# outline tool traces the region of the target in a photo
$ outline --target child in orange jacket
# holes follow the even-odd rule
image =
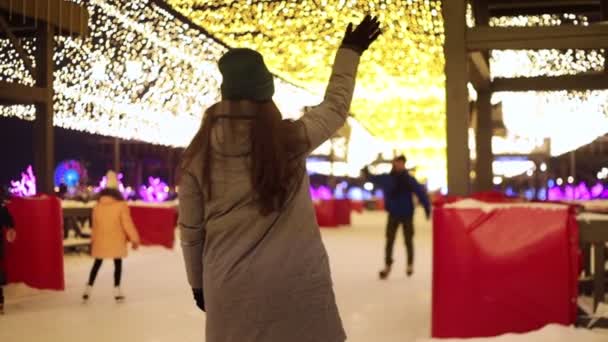
[[[116,174],[112,171],[107,172],[107,187],[99,193],[98,204],[94,207],[92,215],[92,240],[91,253],[95,260],[90,273],[88,284],[83,295],[83,300],[88,300],[98,272],[104,259],[113,259],[115,267],[114,274],[114,296],[116,301],[121,301],[125,299],[120,287],[122,272],[122,259],[127,256],[128,242],[131,242],[133,250],[136,250],[140,243],[139,235],[133,223],[128,206],[122,195],[118,190],[118,180]]]

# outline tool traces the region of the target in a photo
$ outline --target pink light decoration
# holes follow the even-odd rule
[[[33,172],[32,166],[30,164],[25,172],[21,174],[21,180],[15,181],[11,181],[11,188],[9,189],[10,193],[15,196],[22,197],[26,197],[35,196],[37,192],[36,185],[36,178]]]
[[[602,193],[604,192],[604,188],[603,184],[599,183],[598,183],[591,188],[591,196],[594,198],[598,198],[602,197]]]
[[[139,190],[139,194],[143,201],[156,203],[163,202],[167,200],[169,196],[169,188],[167,184],[159,178],[149,177],[149,186],[142,185]]]
[[[117,175],[118,181],[118,189],[125,199],[131,196],[132,192],[133,191],[129,188],[125,188],[124,184],[123,184],[122,180],[124,176],[121,172]],[[107,186],[107,177],[103,176],[98,186],[94,188],[94,192],[97,193],[106,188]]]
[[[596,184],[590,188],[584,183],[581,183],[577,186],[567,185],[563,188],[557,187],[558,186],[553,187],[548,190],[548,200],[552,201],[571,200],[585,200],[604,199],[608,199],[608,189],[601,183]]]
[[[565,198],[565,196],[561,188],[559,187],[553,187],[548,190],[548,200],[553,201],[557,201],[561,200]]]
[[[575,199],[580,200],[589,200],[591,199],[591,195],[589,190],[585,184],[584,183],[580,183],[575,189]]]
[[[330,188],[325,186],[320,186],[320,187],[316,189],[312,187],[310,188],[311,196],[314,200],[328,200],[333,198],[332,192]]]

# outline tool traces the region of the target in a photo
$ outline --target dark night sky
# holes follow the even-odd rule
[[[56,164],[64,160],[72,159],[84,162],[89,174],[90,182],[96,184],[108,169],[112,169],[112,161],[111,146],[101,147],[101,141],[109,138],[70,130],[55,127],[55,158]],[[1,154],[0,169],[0,186],[7,186],[11,180],[19,179],[21,174],[33,160],[33,127],[32,122],[10,118],[0,118],[0,150]],[[158,151],[152,149],[146,153],[145,161],[146,167],[143,172],[144,180],[149,176],[165,176],[163,170],[158,170],[162,165],[163,155]],[[132,161],[122,159],[125,166]]]

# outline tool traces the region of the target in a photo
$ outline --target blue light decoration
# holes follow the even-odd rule
[[[346,197],[346,191],[348,188],[348,183],[345,181],[338,183],[334,191],[334,197],[337,199],[345,199]]]
[[[517,194],[512,187],[507,187],[505,190],[505,194],[510,197],[517,197]]]
[[[547,200],[548,192],[547,188],[542,188],[538,190],[538,195],[537,193],[538,200],[545,201]]]
[[[363,201],[372,200],[374,197],[371,192],[359,187],[354,187],[350,188],[347,194],[347,198],[354,201]]]
[[[73,189],[79,185],[82,180],[86,179],[87,175],[87,171],[82,165],[81,163],[75,160],[67,160],[60,163],[55,170],[54,176],[54,180],[55,186],[59,186],[64,183],[69,189]]]
[[[524,192],[524,197],[528,200],[533,200],[535,197],[535,190],[532,188],[528,189],[527,188]]]
[[[347,197],[351,200],[357,201],[361,201],[364,200],[364,191],[362,188],[358,187],[353,187],[348,190]]]
[[[377,189],[374,193],[374,197],[377,198],[383,199],[384,198],[384,194],[382,189]]]

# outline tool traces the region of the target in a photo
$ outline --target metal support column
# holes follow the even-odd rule
[[[467,68],[468,58],[466,47],[466,1],[462,0],[442,1],[445,30],[445,43],[444,47],[446,82],[446,108],[448,192],[453,195],[467,195],[470,191],[470,160],[468,144],[469,113],[468,92],[467,88],[468,72]]]
[[[120,143],[120,139],[118,138],[114,138],[113,151],[113,168],[116,173],[119,173],[121,168],[121,162]]]
[[[55,144],[53,126],[53,77],[54,63],[53,59],[54,41],[54,30],[50,25],[42,24],[38,27],[36,40],[37,44],[36,55],[36,86],[44,90],[44,101],[40,102],[36,104],[36,116],[33,127],[34,143],[34,168],[37,179],[36,183],[38,192],[50,194],[54,193],[54,183],[53,179],[54,169],[54,150]]]
[[[478,93],[476,122],[477,129],[476,136],[476,182],[475,191],[487,191],[493,189],[493,173],[492,164],[493,160],[492,143],[492,116],[491,93],[490,91],[485,90]]]
[[[492,110],[491,99],[492,93],[491,89],[477,89],[478,95],[477,101],[476,132],[476,155],[475,174],[476,172],[475,187],[475,191],[487,191],[493,189],[493,173],[492,164],[493,160],[492,143],[493,130],[492,119]],[[487,0],[474,0],[473,5],[474,14],[477,26],[489,26],[489,10]],[[488,67],[488,77],[490,77],[489,72],[489,53],[485,50],[482,54],[485,63]]]
[[[608,21],[608,0],[601,0],[601,20],[604,21]],[[608,49],[605,49],[604,55],[605,59],[604,70],[605,73],[608,73]]]

